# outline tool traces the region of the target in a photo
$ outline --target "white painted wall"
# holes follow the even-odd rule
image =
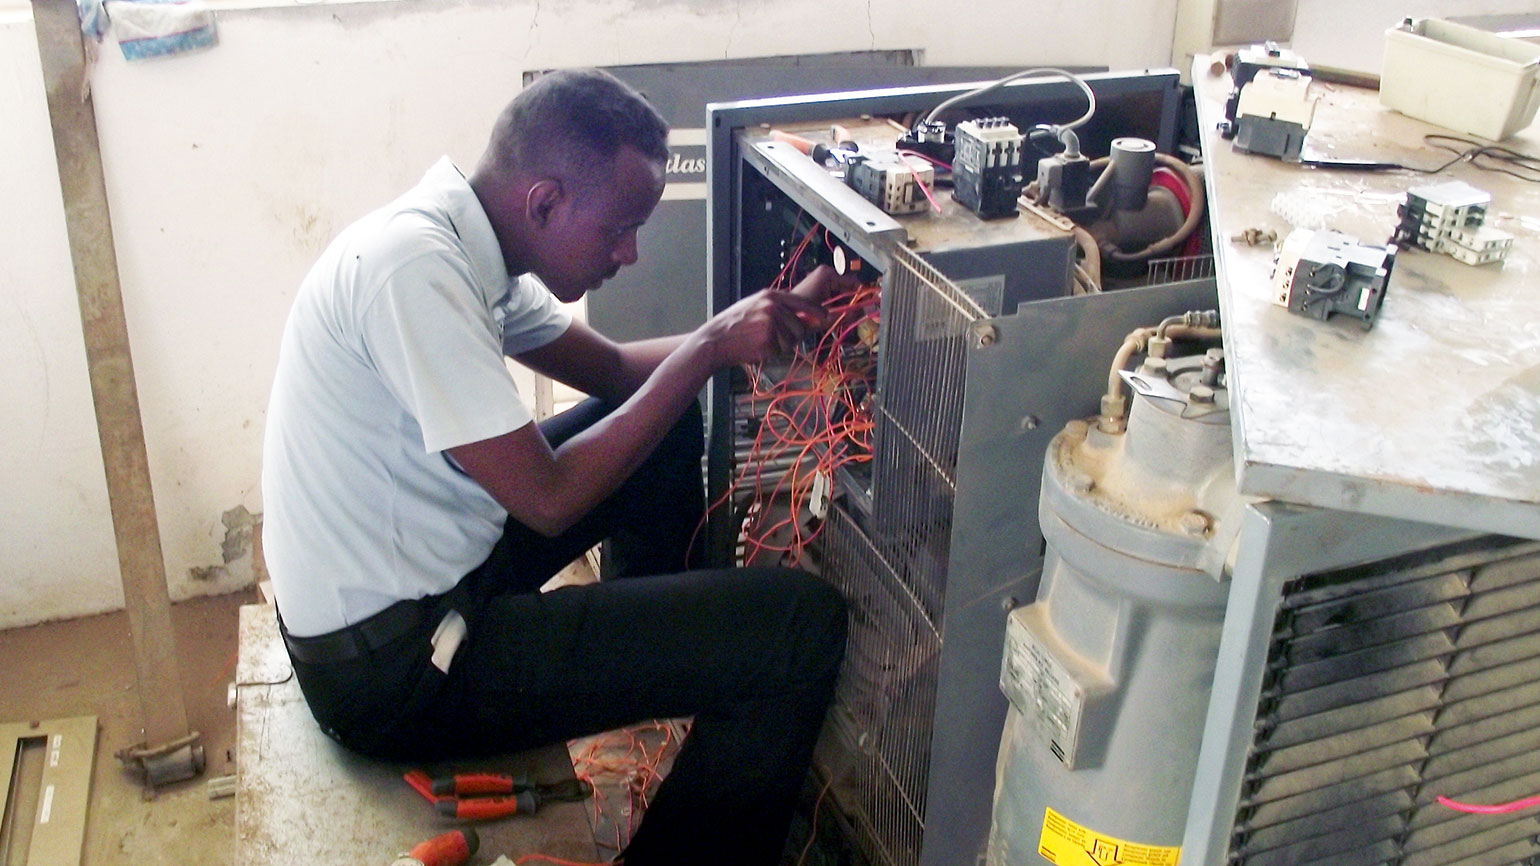
[[[87,368],[41,73],[30,17],[0,16],[0,419],[0,558],[0,627],[121,606],[122,600],[101,458],[87,380]]]
[[[329,238],[347,222],[403,190],[441,153],[468,164],[479,152],[492,119],[528,69],[850,50],[919,48],[931,64],[1104,64],[1121,69],[1168,64],[1177,0],[979,0],[965,16],[934,0],[577,0],[568,3],[425,0],[234,9],[245,0],[210,0],[219,4],[219,46],[202,54],[127,64],[109,40],[93,77],[105,168],[171,594],[176,599],[235,588],[251,581],[250,546],[240,511],[260,514],[260,438],[278,338],[295,284]],[[122,599],[29,5],[23,0],[0,0],[0,331],[0,454],[0,628],[120,607]],[[1537,0],[1461,0],[1456,10],[1434,0],[1300,0],[1294,44],[1316,63],[1377,69],[1381,31],[1404,15],[1531,11]]]
[[[920,48],[929,64],[1104,64],[1124,68],[1166,65],[1176,0],[980,0],[965,15],[949,16],[952,6],[925,0],[574,0],[568,3],[406,0],[220,11],[219,46],[205,53],[127,64],[108,40],[93,78],[103,157],[171,596],[176,599],[232,589],[251,581],[249,542],[221,519],[228,512],[260,513],[260,439],[279,334],[295,286],[310,262],[339,228],[403,190],[441,153],[469,164],[478,154],[495,115],[529,69],[850,50]],[[0,429],[0,628],[103,611],[122,602],[44,99],[28,5],[11,0],[0,11],[0,345],[0,397],[9,420]]]

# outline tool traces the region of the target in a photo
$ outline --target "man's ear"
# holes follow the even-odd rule
[[[530,186],[526,194],[525,207],[525,215],[527,220],[538,227],[543,228],[547,226],[555,210],[565,197],[565,188],[559,179],[547,178],[536,182]]]

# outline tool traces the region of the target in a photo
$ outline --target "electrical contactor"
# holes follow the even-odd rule
[[[998,117],[965,121],[956,125],[954,133],[955,153],[953,167],[954,197],[983,219],[1013,216],[1017,213],[1017,201],[1024,183],[1022,175],[1023,136],[1017,127],[1005,118]]]
[[[1291,310],[1323,321],[1334,315],[1341,314],[1357,318],[1365,330],[1371,328],[1383,301],[1397,249],[1395,245],[1371,246],[1339,232],[1297,229],[1286,238],[1277,255],[1272,274],[1272,302]]]

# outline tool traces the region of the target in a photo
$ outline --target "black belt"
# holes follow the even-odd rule
[[[361,656],[368,651],[376,650],[408,633],[422,622],[421,600],[402,600],[353,625],[332,632],[310,637],[296,637],[289,634],[279,618],[280,629],[292,660],[304,664],[325,664],[349,661]]]

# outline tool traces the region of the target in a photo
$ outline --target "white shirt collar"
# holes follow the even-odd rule
[[[498,240],[485,211],[463,172],[445,155],[429,169],[424,178],[424,185],[430,188],[443,207],[466,250],[476,274],[483,298],[490,309],[508,297],[511,282]]]

